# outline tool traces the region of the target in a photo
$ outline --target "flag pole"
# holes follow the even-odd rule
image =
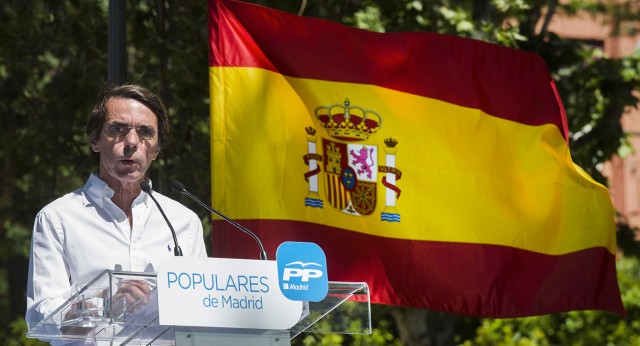
[[[109,82],[122,83],[126,80],[127,67],[126,48],[126,5],[125,0],[110,0],[108,11],[108,64],[107,79]]]

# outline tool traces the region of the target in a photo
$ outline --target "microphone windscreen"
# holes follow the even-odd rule
[[[148,193],[149,193],[151,188],[149,183],[145,178],[140,184],[141,189],[145,192]]]
[[[170,183],[173,188],[179,192],[183,192],[185,190],[185,186],[180,182],[176,180],[172,180]]]

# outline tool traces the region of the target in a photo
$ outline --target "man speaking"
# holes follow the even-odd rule
[[[146,173],[166,143],[169,131],[167,112],[161,100],[143,86],[130,85],[107,85],[101,93],[88,121],[86,129],[91,149],[98,162],[98,171],[90,176],[83,187],[61,197],[44,207],[35,217],[30,254],[26,320],[30,328],[65,302],[78,284],[85,284],[106,269],[139,272],[155,272],[164,260],[179,253],[175,249],[180,243],[184,256],[207,257],[202,225],[196,214],[181,204],[150,189],[151,184]],[[147,299],[150,289],[143,281],[131,281],[119,286],[116,295],[132,302]]]

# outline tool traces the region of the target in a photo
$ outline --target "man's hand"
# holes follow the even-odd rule
[[[95,328],[95,322],[89,319],[94,318],[98,318],[100,319],[104,317],[104,299],[108,289],[103,289],[94,295],[90,294],[87,295],[81,294],[76,302],[70,306],[70,308],[65,314],[61,329],[62,333],[66,335],[86,335]]]
[[[116,318],[124,314],[132,313],[139,310],[148,304],[150,298],[150,294],[152,290],[151,286],[145,280],[127,280],[118,284],[118,291],[112,296],[113,312],[113,316]]]

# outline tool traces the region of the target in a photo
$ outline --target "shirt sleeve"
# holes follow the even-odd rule
[[[29,271],[27,287],[27,308],[25,319],[29,328],[30,328],[49,315],[69,298],[70,292],[69,274],[63,253],[64,233],[60,224],[56,217],[43,210],[37,214],[34,224],[29,262]]]

